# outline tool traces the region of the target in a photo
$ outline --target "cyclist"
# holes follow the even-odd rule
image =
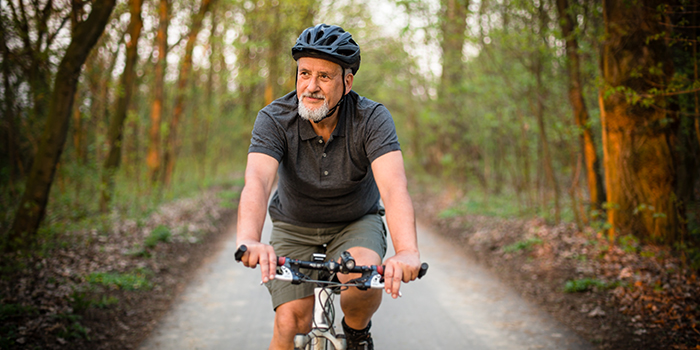
[[[408,192],[403,160],[391,114],[383,105],[360,96],[352,90],[353,82],[360,65],[360,48],[351,35],[340,27],[322,24],[303,30],[292,49],[292,56],[297,62],[296,90],[272,102],[258,113],[253,130],[239,207],[237,245],[247,244],[248,250],[241,260],[245,266],[253,268],[260,264],[262,277],[270,292],[276,315],[270,349],[292,349],[295,334],[308,332],[311,327],[314,284],[305,283],[298,285],[274,280],[277,255],[306,260],[314,253],[320,252],[336,259],[345,249],[350,252],[359,265],[381,265],[387,248],[386,230],[380,216],[385,212],[379,205],[380,194],[386,209],[386,217],[396,254],[385,260],[385,289],[394,299],[399,296],[400,283],[416,279],[421,264],[417,241],[413,206]],[[381,290],[361,291],[350,287],[341,293],[341,306],[345,316],[342,323],[347,339],[349,349],[373,349],[370,329],[372,316],[379,307],[382,296]],[[278,186],[269,204],[269,212],[274,224],[270,244],[261,243],[261,233],[276,173],[278,177]],[[344,282],[354,277],[339,277]]]

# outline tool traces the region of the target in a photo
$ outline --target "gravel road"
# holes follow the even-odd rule
[[[376,349],[387,350],[424,349],[428,350],[449,349],[567,349],[574,350],[595,349],[590,344],[527,301],[523,300],[518,294],[478,265],[442,237],[419,226],[419,240],[422,258],[431,265],[424,279],[402,286],[403,297],[395,300],[385,296],[382,306],[374,318],[372,331]],[[270,341],[274,315],[266,288],[260,285],[260,271],[245,268],[234,261],[235,243],[235,227],[231,227],[230,238],[217,256],[213,256],[179,298],[175,305],[141,346],[140,350],[172,349],[266,349]],[[268,240],[271,224],[268,220],[264,230],[263,239]]]

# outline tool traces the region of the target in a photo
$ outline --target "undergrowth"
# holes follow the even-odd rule
[[[115,187],[109,212],[103,214],[99,209],[99,199],[101,195],[101,167],[94,161],[85,164],[71,163],[62,164],[58,169],[54,178],[45,215],[37,234],[36,244],[29,249],[29,253],[44,256],[55,247],[63,247],[73,244],[84,244],[81,237],[66,235],[66,232],[74,232],[94,230],[107,233],[116,220],[133,219],[140,223],[156,210],[160,205],[181,198],[190,197],[204,189],[216,186],[226,187],[242,182],[240,178],[232,175],[242,169],[243,164],[232,162],[218,164],[216,172],[203,175],[196,167],[188,167],[184,159],[178,163],[172,184],[168,188],[158,185],[152,185],[147,179],[145,167],[138,172],[129,167],[122,167],[115,175]],[[11,226],[26,183],[9,181],[8,169],[0,167],[0,234],[0,246],[7,244],[4,240]],[[164,237],[154,237],[154,241],[145,243],[150,244],[159,242]],[[229,194],[228,200],[235,199],[233,194]]]

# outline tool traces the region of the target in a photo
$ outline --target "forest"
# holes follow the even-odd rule
[[[648,241],[691,249],[698,236],[698,187],[700,132],[697,50],[698,6],[691,1],[456,1],[401,1],[384,3],[378,12],[364,1],[234,1],[224,0],[180,1],[8,1],[2,3],[2,59],[0,173],[3,246],[31,246],[55,225],[101,217],[137,215],[157,203],[230,179],[242,168],[256,111],[294,87],[294,64],[289,51],[299,32],[318,22],[336,23],[352,33],[361,44],[363,68],[354,86],[357,93],[385,104],[394,116],[410,173],[414,178],[438,177],[486,201],[497,197],[517,208],[517,215],[537,215],[553,222],[572,221],[580,225],[596,225],[610,236],[629,235]]]
[[[553,225],[564,222],[591,228],[612,242],[627,239],[664,246],[683,256],[694,271],[700,268],[700,88],[698,65],[700,4],[690,0],[383,0],[97,0],[93,1],[9,0],[0,2],[0,246],[13,254],[44,254],[67,241],[66,231],[109,227],[112,223],[152,213],[161,203],[191,196],[208,188],[240,182],[255,117],[261,108],[295,88],[295,63],[289,51],[303,29],[319,23],[336,24],[351,32],[362,49],[362,65],[352,90],[386,106],[393,115],[411,181],[457,192],[477,202],[476,206],[504,217],[538,217]],[[469,203],[454,210],[470,211]]]

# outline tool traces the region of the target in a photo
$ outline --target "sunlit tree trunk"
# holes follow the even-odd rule
[[[168,16],[169,11],[168,6],[168,0],[159,0],[159,24],[156,38],[156,42],[158,49],[158,62],[156,63],[154,75],[154,95],[150,115],[151,123],[149,131],[149,143],[147,156],[148,176],[152,183],[157,183],[159,172],[161,168],[161,160],[160,131],[164,100],[164,78],[165,74],[167,49],[167,40]]]
[[[685,214],[676,193],[676,174],[677,170],[675,149],[678,120],[674,105],[661,95],[654,95],[650,90],[666,86],[673,73],[672,63],[668,48],[663,39],[664,28],[659,11],[665,2],[658,0],[645,0],[633,3],[609,0],[603,0],[603,9],[606,39],[602,46],[601,67],[605,86],[600,96],[604,137],[604,157],[606,186],[608,195],[608,218],[612,227],[609,231],[611,239],[617,232],[631,233],[641,238],[656,241],[674,242],[682,238],[685,231],[680,219]]]
[[[178,80],[174,109],[164,152],[163,163],[165,167],[163,175],[163,182],[165,186],[170,186],[174,167],[181,143],[178,135],[180,126],[180,122],[184,113],[185,103],[190,75],[192,67],[192,55],[197,37],[202,25],[202,22],[208,10],[212,0],[202,0],[199,12],[195,15],[191,24],[185,51],[185,56],[182,63]]]
[[[103,213],[107,212],[114,187],[114,173],[118,168],[120,164],[124,124],[131,99],[136,73],[134,68],[137,62],[138,55],[137,46],[143,25],[141,14],[142,0],[131,0],[129,3],[130,9],[129,40],[126,44],[126,57],[124,70],[121,77],[116,106],[116,111],[110,122],[107,137],[107,145],[109,150],[103,167],[101,192],[100,209]]]
[[[58,162],[65,144],[75,91],[82,66],[91,50],[104,30],[106,24],[115,5],[115,0],[106,0],[93,3],[89,17],[83,22],[79,23],[74,31],[71,41],[58,67],[49,105],[48,119],[42,136],[38,152],[30,172],[25,191],[20,203],[10,234],[10,247],[18,245],[26,245],[34,240],[40,223],[44,215],[49,194]]]
[[[602,174],[596,148],[595,139],[589,124],[589,116],[587,108],[584,101],[580,72],[580,65],[578,41],[575,36],[575,23],[571,14],[568,0],[557,0],[557,7],[559,15],[559,21],[561,29],[566,42],[567,66],[569,74],[569,99],[574,111],[574,118],[576,125],[580,131],[579,139],[580,141],[580,149],[584,156],[585,170],[591,204],[600,209],[605,197],[603,186]]]

